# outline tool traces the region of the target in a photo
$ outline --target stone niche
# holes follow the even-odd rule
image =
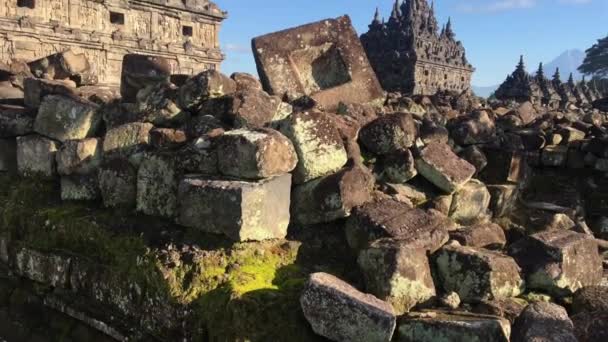
[[[339,104],[362,103],[380,100],[383,96],[383,92],[366,56],[349,17],[344,16],[336,19],[330,19],[254,38],[252,43],[257,66],[265,90],[274,95],[295,99],[305,95],[310,96],[327,110],[335,109]]]

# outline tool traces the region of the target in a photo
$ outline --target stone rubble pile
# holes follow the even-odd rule
[[[361,277],[353,286],[327,273],[312,273],[300,297],[302,311],[315,333],[336,341],[529,341],[534,338],[555,341],[599,341],[595,334],[606,333],[606,324],[579,318],[583,315],[607,315],[606,307],[595,308],[576,299],[592,289],[607,296],[604,254],[608,233],[608,113],[589,107],[560,111],[526,104],[484,103],[469,95],[446,93],[408,98],[396,93],[383,94],[346,16],[254,39],[254,52],[262,80],[240,72],[229,77],[213,69],[176,82],[163,59],[137,55],[125,56],[120,96],[102,97],[69,83],[71,79],[86,80],[85,68],[70,67],[70,73],[51,67],[56,60],[75,58],[72,54],[50,58],[48,67],[7,68],[11,84],[22,84],[22,97],[0,99],[0,115],[0,170],[27,176],[59,180],[62,201],[99,201],[103,206],[137,211],[205,232],[220,234],[236,242],[287,238],[290,226],[314,231],[318,224],[343,225],[345,240],[354,253]],[[273,60],[283,55],[293,55],[301,74]],[[574,295],[576,309],[570,318],[564,308]],[[281,44],[295,37],[309,41]],[[333,34],[313,35],[322,28]],[[548,296],[553,303],[536,302]]]

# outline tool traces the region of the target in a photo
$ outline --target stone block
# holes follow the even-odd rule
[[[555,295],[569,295],[581,288],[587,286],[599,285],[602,278],[602,259],[598,251],[597,243],[592,236],[567,230],[550,230],[525,237],[510,246],[509,254],[515,258],[526,274],[527,286],[532,289],[543,290]]]
[[[365,280],[366,290],[377,297],[390,303],[397,314],[403,314],[418,304],[427,302],[436,295],[435,288],[427,256],[427,250],[423,248],[417,248],[415,243],[410,245],[407,241],[401,241],[390,239],[381,239],[374,242],[368,247],[362,250],[359,254],[357,261]]]
[[[491,198],[490,194],[484,183],[474,179],[472,179],[465,184],[453,194],[449,215],[453,220],[461,224],[471,224],[477,221],[487,213]]]
[[[292,112],[283,113],[283,103],[279,97],[269,95],[265,92],[260,90],[243,90],[230,95],[225,96],[217,100],[217,105],[211,101],[201,107],[200,114],[211,114],[222,119],[235,127],[262,127],[282,119]]]
[[[74,83],[57,80],[52,80],[36,78],[26,78],[24,81],[24,103],[26,107],[33,108],[39,108],[44,98],[49,95],[61,95],[66,97],[75,99],[79,98],[77,90],[72,84]]]
[[[488,223],[480,223],[473,226],[463,228],[450,233],[450,238],[457,241],[462,245],[466,246],[496,249],[502,249],[506,244],[506,237],[502,227],[489,221]]]
[[[148,215],[172,218],[177,215],[177,198],[178,176],[175,164],[175,159],[170,154],[146,154],[137,172],[137,184],[136,209],[141,212]]]
[[[236,82],[237,87],[237,91],[248,90],[262,90],[262,85],[258,78],[248,73],[236,72],[229,77]]]
[[[337,128],[333,120],[327,115],[321,112],[300,112],[292,115],[280,124],[279,130],[292,141],[298,156],[298,163],[294,173],[294,183],[299,184],[307,182],[316,178],[331,174],[341,169],[347,162],[347,153]]]
[[[532,304],[525,308],[521,315],[517,318],[512,328],[512,341],[517,342],[538,341],[577,342],[578,341],[574,334],[574,328],[573,324],[564,308],[556,304],[543,302],[538,302]]]
[[[159,149],[175,149],[180,147],[187,143],[187,136],[185,131],[180,129],[164,128],[153,128],[149,133],[150,143],[154,148]]]
[[[17,137],[17,164],[19,174],[23,176],[41,175],[47,177],[53,177],[56,173],[56,165],[55,156],[58,149],[58,144],[54,141],[38,135],[27,135],[29,136]]]
[[[38,111],[34,125],[34,130],[38,133],[63,142],[67,140],[78,139],[82,139],[93,136],[101,123],[101,117],[97,110],[97,105],[83,100],[77,100],[57,95],[50,95],[44,98]]]
[[[557,146],[548,146],[544,148],[541,154],[541,164],[544,166],[557,167],[561,167],[566,166],[566,164],[568,153],[568,147],[563,145]]]
[[[65,142],[60,148],[56,155],[57,170],[60,175],[65,175],[78,174],[83,175],[90,174],[98,168],[102,160],[102,141],[98,138],[87,138],[89,139],[77,140],[70,140]]]
[[[488,162],[487,158],[482,150],[478,146],[472,145],[467,147],[457,155],[462,158],[468,162],[476,168],[476,174],[478,174],[487,166]]]
[[[297,186],[293,189],[291,208],[293,222],[300,224],[313,224],[332,221],[341,218],[348,217],[354,207],[361,205],[371,200],[371,193],[373,188],[374,180],[373,176],[364,166],[355,166],[346,168],[337,173],[325,177],[319,178]]]
[[[434,211],[426,211],[413,208],[407,204],[390,199],[375,202],[371,202],[355,208],[345,227],[348,244],[355,249],[362,249],[367,247],[372,241],[383,238],[391,238],[407,242],[410,248],[421,248],[433,253],[449,240],[446,222],[447,218]]]
[[[104,154],[112,155],[127,156],[145,149],[149,143],[149,132],[155,127],[149,123],[128,123],[111,129],[106,132],[103,144],[103,150]]]
[[[254,38],[252,44],[257,67],[264,89],[273,95],[295,99],[308,95],[326,110],[336,109],[341,102],[345,104],[370,102],[383,99],[383,92],[348,16],[344,16],[336,19],[330,19]]]
[[[79,85],[88,84],[96,84],[97,78],[88,60],[87,56],[83,53],[78,54],[70,50],[65,51],[49,55],[41,59],[28,63],[31,70],[34,75],[39,78],[43,78],[60,80],[69,79]]]
[[[17,147],[15,139],[0,139],[0,172],[9,172],[14,173],[17,169]]]
[[[112,158],[114,159],[105,160],[99,169],[98,179],[101,196],[105,207],[116,208],[126,208],[128,209],[135,208],[137,191],[137,169],[129,163],[128,159],[120,158]]]
[[[410,150],[406,150],[398,152],[382,157],[382,173],[381,177],[389,183],[399,184],[404,183],[412,179],[417,175],[417,171],[415,167],[415,160]]]
[[[368,342],[387,342],[391,340],[396,326],[396,318],[391,305],[373,296],[359,291],[347,283],[329,274],[323,273],[313,273],[307,282],[300,298],[300,302],[304,315],[316,333],[329,339],[335,341]]]
[[[524,282],[520,276],[520,269],[514,259],[499,253],[480,248],[469,247],[456,244],[451,244],[443,247],[434,257],[438,275],[438,282],[448,292],[452,291],[457,292],[463,302],[469,303],[481,300],[514,297],[522,293],[524,289]]]
[[[290,140],[277,131],[268,128],[255,130],[239,129],[226,132],[217,139],[217,148],[219,169],[222,174],[238,178],[251,179],[269,178],[291,172],[296,167],[298,159],[294,148]]]
[[[121,77],[121,83],[120,93],[124,102],[135,103],[137,94],[140,90],[150,85],[161,83],[168,83],[171,72],[171,68],[168,60],[162,57],[149,56],[134,54],[128,54],[123,57]]]
[[[435,143],[431,143],[422,150],[419,157],[416,161],[416,167],[419,173],[425,178],[442,190],[448,193],[452,193],[456,191],[470,180],[476,170],[474,166],[457,156],[447,144]]]
[[[236,241],[260,240],[282,238],[286,236],[290,218],[289,209],[291,185],[291,175],[287,174],[282,176],[255,182],[214,180],[192,177],[185,178],[180,182],[178,191],[179,213],[179,223],[185,226],[202,230],[206,232],[223,234]]]
[[[100,196],[97,173],[93,174],[87,175],[80,175],[62,176],[60,181],[61,195],[61,199],[64,201],[72,200],[85,201],[90,201],[97,200]]]
[[[415,123],[411,114],[398,113],[381,116],[363,127],[360,132],[359,139],[363,145],[371,152],[375,154],[382,155],[394,153],[400,151],[406,150],[413,145],[417,137],[417,128]]]
[[[510,337],[511,329],[509,321],[499,317],[486,315],[463,313],[437,312],[428,312],[406,317],[399,323],[398,332],[398,337],[396,341],[401,342],[439,342],[437,341],[462,342],[482,341],[485,342],[508,342]]]
[[[236,82],[225,75],[215,70],[207,70],[189,78],[178,90],[178,104],[183,109],[196,112],[205,101],[236,92]]]
[[[480,144],[488,142],[492,139],[496,131],[494,120],[490,116],[486,110],[480,110],[474,112],[468,116],[461,119],[451,131],[451,136],[458,145],[467,145]]]
[[[35,111],[18,106],[8,105],[0,105],[0,138],[15,137],[30,134],[34,132],[34,122],[36,115]]]
[[[32,249],[25,248],[21,248],[13,252],[9,261],[17,274],[33,281],[47,285],[60,288],[65,288],[68,282],[69,276],[69,268],[71,260],[69,257],[65,257],[53,254],[45,254]]]
[[[144,121],[152,123],[159,126],[175,127],[185,123],[190,119],[190,113],[182,110],[177,104],[177,87],[169,83],[157,83],[142,89],[137,93],[136,100],[136,104],[138,111],[142,114]]]
[[[487,160],[487,166],[479,173],[479,179],[488,184],[516,183],[519,182],[523,174],[524,161],[520,152],[499,150],[493,149],[487,149],[485,153]]]

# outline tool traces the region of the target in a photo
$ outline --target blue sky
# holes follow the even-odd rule
[[[477,86],[486,86],[500,83],[514,68],[520,54],[524,54],[528,66],[534,70],[539,62],[548,62],[568,49],[587,49],[598,39],[608,35],[608,0],[435,0],[435,7],[439,22],[444,23],[450,15],[457,38],[463,41],[470,61],[477,69],[472,83]],[[256,74],[250,46],[252,37],[307,23],[346,14],[350,16],[359,35],[366,31],[377,5],[388,19],[393,0],[215,0],[218,5],[229,12],[229,18],[224,22],[220,35],[221,45],[228,57],[222,66],[222,71],[228,74],[238,70]]]

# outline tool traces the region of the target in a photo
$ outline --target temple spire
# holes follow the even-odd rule
[[[396,20],[400,18],[401,17],[401,13],[399,0],[395,0],[391,14],[391,19],[395,19]]]
[[[451,17],[449,17],[446,25],[445,32],[446,36],[451,39],[454,38],[455,35],[452,29]]]
[[[376,9],[373,20],[372,21],[372,26],[377,26],[382,24],[382,20],[380,14],[379,9],[377,6]]]
[[[555,74],[553,76],[553,81],[556,83],[561,83],[561,78],[559,68],[556,68]]]
[[[520,59],[518,64],[517,67],[517,71],[523,71],[525,72],[524,55],[520,55]]]
[[[571,72],[569,76],[568,83],[568,85],[572,88],[576,87],[575,86],[574,78],[573,77],[573,73]]]
[[[539,67],[536,74],[537,80],[542,81],[546,78],[545,77],[543,68],[543,64],[542,61],[539,65]]]

